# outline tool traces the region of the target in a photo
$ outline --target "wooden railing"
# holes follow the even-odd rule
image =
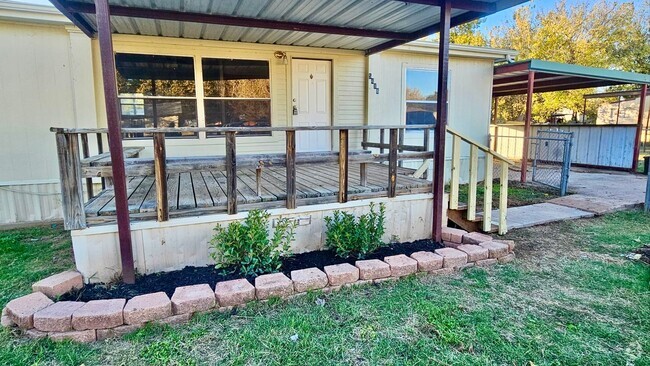
[[[500,187],[499,198],[499,220],[498,228],[499,234],[505,234],[507,230],[507,224],[506,220],[508,201],[508,172],[509,166],[514,164],[511,160],[481,144],[461,135],[453,129],[447,128],[447,132],[452,136],[451,178],[449,185],[449,209],[458,209],[461,166],[461,146],[463,142],[468,144],[470,149],[469,160],[469,173],[467,207],[467,220],[472,221],[476,220],[477,214],[477,196],[479,161],[479,151],[484,152],[484,178],[483,185],[484,189],[483,206],[483,231],[491,232],[492,218],[493,176],[495,159],[500,166],[500,175],[499,183]]]
[[[124,128],[121,133],[153,136],[153,158],[140,158],[127,155],[125,148],[125,168],[127,176],[137,176],[154,175],[156,191],[156,220],[167,221],[170,215],[167,196],[167,174],[197,171],[224,170],[226,177],[227,213],[232,214],[238,213],[237,190],[237,169],[255,168],[258,175],[258,193],[260,189],[259,178],[263,166],[286,166],[286,208],[292,209],[297,207],[296,164],[309,164],[338,163],[339,171],[337,202],[348,202],[349,163],[360,163],[360,185],[365,186],[367,181],[366,164],[388,162],[387,187],[387,197],[396,197],[397,172],[398,162],[405,160],[425,160],[433,157],[433,151],[428,149],[429,131],[434,125],[420,126],[340,126],[318,127],[255,127],[245,128],[235,127],[213,128]],[[101,155],[103,143],[102,135],[107,133],[107,129],[75,129],[51,128],[56,135],[60,172],[65,229],[79,229],[87,226],[86,222],[82,182],[85,178],[89,199],[93,197],[92,177],[101,177],[103,185],[112,178],[111,159],[89,159],[88,134],[96,134],[98,143],[97,150]],[[181,157],[167,157],[165,142],[166,133],[209,132],[225,134],[225,156]],[[284,153],[270,154],[237,154],[237,136],[238,132],[284,132],[286,147]],[[338,131],[339,152],[311,153],[296,153],[296,131],[321,131]],[[422,146],[403,145],[405,129],[424,130]],[[349,147],[350,131],[363,131],[361,146],[363,150],[351,151]],[[369,130],[379,130],[380,142],[369,142],[368,135]],[[384,143],[385,130],[389,130],[389,143]],[[83,165],[79,149],[79,135],[82,143]],[[368,148],[377,148],[379,152],[372,153]]]

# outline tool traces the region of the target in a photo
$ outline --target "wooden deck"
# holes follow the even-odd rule
[[[168,201],[171,216],[185,216],[221,212],[225,212],[227,208],[226,191],[226,176],[224,171],[196,171],[167,175]],[[237,171],[237,200],[242,209],[283,207],[286,196],[286,169],[282,167],[269,167],[262,170],[260,195],[257,194],[256,171],[252,169],[242,169]],[[326,164],[310,165],[297,165],[296,178],[297,198],[302,205],[336,202],[338,191],[338,164]],[[359,186],[360,164],[350,164],[348,194],[350,200],[385,196],[388,188],[388,166],[381,164],[367,164],[367,186]],[[129,177],[127,182],[129,211],[134,219],[155,217],[156,204],[155,179],[152,175],[151,176]],[[113,189],[109,188],[101,192],[84,206],[89,223],[112,222],[116,213]],[[397,183],[397,194],[407,194],[431,192],[431,182],[407,176],[414,171],[404,168],[398,168]]]

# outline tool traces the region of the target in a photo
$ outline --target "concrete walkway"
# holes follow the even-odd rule
[[[553,199],[545,203],[509,208],[507,216],[508,230],[539,225],[557,221],[589,217],[633,207],[644,202],[646,183],[646,177],[623,172],[590,171],[582,169],[570,172],[569,189],[570,195]],[[498,224],[498,210],[494,210],[492,214],[494,224]]]

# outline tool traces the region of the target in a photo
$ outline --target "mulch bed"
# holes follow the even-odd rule
[[[129,299],[135,296],[163,291],[170,297],[174,294],[175,287],[208,283],[213,290],[215,285],[218,282],[242,278],[234,269],[217,269],[213,266],[197,267],[189,266],[180,270],[137,276],[135,284],[130,285],[121,283],[103,284],[90,284],[79,290],[74,291],[64,295],[59,299],[63,301],[86,301],[102,299],[124,298]],[[324,250],[298,254],[283,259],[281,271],[288,276],[294,270],[316,267],[322,270],[324,266],[345,263],[353,264],[358,258],[338,258],[333,251]],[[363,259],[382,259],[386,256],[402,254],[409,255],[418,251],[432,251],[443,246],[431,240],[421,240],[412,242],[389,244],[368,255]],[[245,277],[254,285],[254,277]]]

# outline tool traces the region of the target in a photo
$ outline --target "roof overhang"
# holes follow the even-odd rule
[[[495,66],[494,70],[493,93],[494,97],[526,94],[528,87],[528,76],[530,72],[534,72],[534,85],[533,92],[538,93],[599,87],[629,84],[650,84],[650,75],[637,73],[574,65],[533,59],[514,63]]]
[[[439,31],[440,6],[446,0],[225,0],[221,1],[205,0],[156,2],[148,0],[109,0],[113,33],[217,40],[241,42],[361,50],[368,54],[372,54],[419,39]],[[528,1],[524,0],[450,0],[452,8],[451,21],[452,27],[480,18]],[[50,0],[54,6],[90,37],[94,37],[97,30],[93,0]]]
[[[456,57],[479,58],[495,60],[504,60],[509,57],[514,58],[519,53],[514,50],[502,49],[486,47],[470,46],[466,45],[450,44],[449,47],[450,56]],[[435,55],[439,54],[439,46],[438,41],[422,40],[418,40],[402,45],[398,46],[390,50],[390,52],[400,52]]]
[[[21,3],[12,1],[0,0],[0,20],[16,22],[55,25],[72,25],[69,19],[65,17],[56,9],[50,6]]]

